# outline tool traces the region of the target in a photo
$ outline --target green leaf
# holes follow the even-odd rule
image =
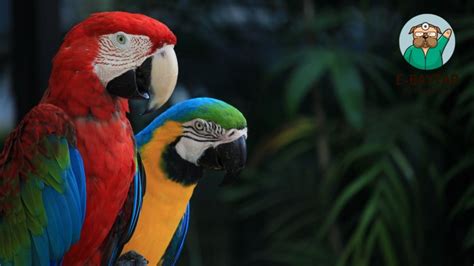
[[[414,171],[408,160],[398,147],[394,146],[390,151],[391,155],[395,162],[402,172],[407,180],[409,180],[413,179],[414,175]]]
[[[317,221],[317,217],[314,216],[316,215],[306,215],[294,220],[288,224],[286,225],[277,232],[275,234],[276,237],[280,239],[288,239],[291,235],[296,233],[300,231],[308,231],[302,229],[308,228],[312,225],[315,225]]]
[[[470,153],[465,155],[463,159],[459,161],[446,173],[445,177],[445,181],[446,185],[448,183],[454,178],[463,172],[472,167],[474,167],[474,153]]]
[[[307,55],[311,53],[312,49],[313,48],[305,48],[298,51],[294,49],[289,50],[284,53],[284,56],[278,60],[279,61],[269,66],[269,68],[267,72],[269,77],[267,78],[271,79],[285,71],[292,66],[296,64],[300,61],[307,57]]]
[[[369,265],[370,259],[372,258],[376,241],[377,240],[378,232],[377,230],[370,230],[366,239],[366,244],[362,247],[364,247],[364,256],[365,260],[359,265]]]
[[[394,100],[396,96],[395,91],[391,83],[384,76],[382,72],[389,73],[394,73],[398,68],[388,60],[382,57],[368,53],[363,53],[361,54],[354,55],[354,59],[356,60],[357,64],[362,71],[367,74],[377,87],[377,89],[381,91],[388,100]]]
[[[384,224],[380,220],[377,227],[379,235],[379,242],[381,250],[385,260],[385,264],[383,265],[391,266],[395,266],[399,265],[396,258],[396,252],[392,244],[394,242],[393,241],[390,236],[389,232]]]
[[[357,261],[365,260],[365,261],[369,260],[363,255],[367,255],[363,252],[363,248],[365,245],[365,236],[368,229],[370,225],[373,221],[375,216],[376,216],[376,212],[378,208],[378,193],[374,193],[372,197],[366,205],[356,229],[353,235],[357,244],[355,250],[354,259]],[[370,255],[369,258],[370,260]]]
[[[386,99],[391,100],[395,99],[395,92],[392,87],[392,86],[388,81],[384,79],[380,72],[372,65],[365,62],[360,64],[360,68],[371,78],[374,83],[378,88],[384,95]]]
[[[387,175],[388,179],[387,180],[383,179],[379,186],[381,193],[381,197],[379,203],[381,205],[380,210],[381,215],[396,237],[397,242],[401,243],[401,248],[404,253],[404,258],[407,258],[411,265],[416,265],[414,259],[416,256],[415,249],[413,243],[413,234],[411,233],[413,229],[411,219],[411,210],[408,206],[404,206],[403,202],[408,202],[409,199],[406,190],[402,188],[401,178],[397,178],[395,180]]]
[[[267,139],[255,149],[252,164],[258,164],[262,160],[268,156],[273,154],[291,143],[299,140],[308,136],[314,135],[315,129],[316,131],[316,126],[312,118],[307,118],[303,117],[292,121],[278,130],[277,134],[267,137]]]
[[[404,190],[403,184],[397,174],[394,168],[386,159],[383,163],[383,170],[387,177],[387,180],[390,186],[390,189],[394,191],[394,195],[396,195],[398,204],[397,205],[402,211],[403,209],[403,213],[410,213],[410,204],[409,202],[410,198],[405,188]]]
[[[288,197],[281,195],[281,197],[260,197],[251,202],[249,202],[244,206],[240,208],[238,212],[240,216],[246,217],[257,214],[258,213],[262,211],[267,210],[272,207],[278,206],[278,205],[283,203],[288,200]]]
[[[463,244],[463,246],[466,250],[471,248],[474,247],[474,225],[471,225],[471,226],[468,232],[465,237]]]
[[[473,207],[472,204],[473,204],[474,194],[474,185],[470,185],[466,191],[463,194],[460,199],[456,204],[449,216],[452,219],[459,215],[462,211],[467,210]]]
[[[382,144],[376,143],[365,143],[361,145],[356,147],[348,152],[347,153],[344,157],[343,161],[342,162],[342,168],[346,168],[354,163],[358,160],[360,160],[366,157],[380,153],[387,149],[387,146]]]
[[[381,171],[381,165],[376,163],[375,165],[363,175],[357,178],[347,187],[339,194],[325,221],[320,230],[318,234],[318,238],[322,238],[327,232],[330,227],[335,221],[339,214],[347,203],[352,198],[359,192],[364,188],[370,184],[373,180]]]
[[[317,50],[310,57],[305,59],[305,62],[296,68],[288,81],[286,88],[287,109],[288,113],[293,115],[297,110],[299,106],[304,98],[311,90],[315,85],[325,71],[327,67],[327,59],[330,57],[323,51]]]
[[[338,261],[337,266],[341,266],[346,265],[351,255],[354,255],[353,259],[356,263],[350,265],[367,265],[360,262],[365,261],[369,261],[371,256],[366,253],[362,254],[361,250],[367,242],[364,237],[370,225],[374,219],[376,214],[377,208],[378,192],[376,192],[369,201],[368,203],[367,203],[359,222],[348,243],[345,247],[343,252]],[[369,233],[377,232],[375,230],[370,230]]]
[[[287,211],[283,212],[269,221],[268,225],[265,229],[266,233],[269,235],[276,233],[282,228],[289,224],[293,221],[298,221],[299,218],[312,213],[312,211],[317,211],[312,209],[314,204],[311,202],[305,201],[307,202],[301,202],[297,204],[292,208],[289,208]]]
[[[330,71],[337,98],[346,118],[351,125],[357,129],[361,129],[363,125],[363,118],[364,94],[363,83],[355,65],[348,60],[344,60],[345,54],[341,52],[338,56],[335,52],[331,61],[330,67]]]

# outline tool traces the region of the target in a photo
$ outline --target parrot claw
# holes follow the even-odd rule
[[[148,260],[144,257],[138,253],[134,251],[130,251],[120,256],[116,264],[116,266],[141,266],[148,265]]]

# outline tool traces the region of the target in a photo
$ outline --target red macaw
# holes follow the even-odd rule
[[[157,108],[167,101],[176,84],[178,68],[174,47],[177,38],[165,25],[147,16],[122,12],[105,12],[94,14],[70,30],[54,59],[48,88],[40,104],[32,110],[10,136],[0,157],[0,265],[48,264],[81,265],[99,265],[109,261],[111,241],[116,241],[112,235],[116,234],[114,225],[126,201],[130,200],[131,185],[138,168],[136,147],[132,130],[126,114],[129,110],[127,98],[144,98],[148,100],[148,110]]]

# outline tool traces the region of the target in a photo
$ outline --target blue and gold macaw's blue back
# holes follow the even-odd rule
[[[190,214],[190,204],[188,204],[184,215],[179,224],[177,229],[172,238],[162,258],[162,266],[173,266],[177,263],[184,246],[185,240],[188,230],[189,226]]]
[[[41,104],[36,107],[24,118],[19,126],[10,134],[5,143],[3,151],[0,156],[0,265],[57,265],[61,264],[62,257],[79,238],[85,215],[86,199],[85,175],[81,156],[76,146],[74,126],[62,110],[52,105],[46,104]]]
[[[177,261],[182,250],[189,223],[189,216],[190,212],[189,201],[196,185],[203,173],[203,169],[213,169],[231,171],[240,167],[245,158],[241,156],[246,136],[247,126],[244,116],[234,107],[222,101],[210,98],[195,98],[176,104],[160,115],[135,137],[146,174],[146,189],[140,214],[136,228],[130,240],[125,246],[123,253],[134,251],[142,255],[153,265],[174,265]],[[238,158],[225,158],[233,154],[239,154]],[[222,162],[222,165],[212,165],[213,162]],[[221,159],[213,158],[225,154]]]

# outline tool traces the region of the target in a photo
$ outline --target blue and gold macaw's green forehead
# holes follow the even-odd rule
[[[140,141],[149,139],[154,131],[163,125],[168,121],[175,121],[183,124],[196,119],[201,119],[210,122],[212,122],[227,130],[234,129],[243,129],[247,127],[247,121],[241,112],[234,107],[220,100],[205,97],[201,98],[196,98],[187,100],[174,105],[159,116],[146,127],[139,135],[142,135],[137,140],[140,147]]]

